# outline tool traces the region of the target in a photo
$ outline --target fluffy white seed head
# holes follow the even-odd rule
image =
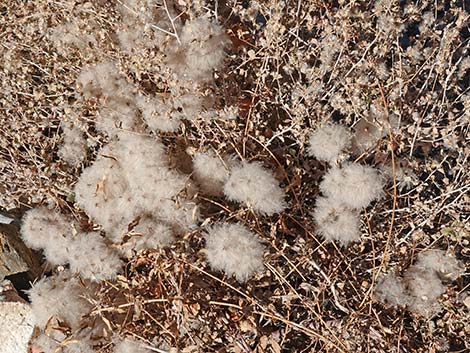
[[[64,139],[62,144],[58,152],[59,157],[67,163],[71,165],[75,165],[81,162],[85,159],[86,155],[86,141],[79,127],[62,121],[61,125],[64,133]]]
[[[98,130],[106,132],[109,136],[114,136],[122,130],[133,130],[138,124],[137,118],[138,110],[135,104],[136,87],[128,82],[124,76],[120,74],[119,70],[116,64],[112,62],[104,62],[98,64],[84,67],[77,79],[77,83],[82,94],[86,98],[101,98],[103,105],[97,117],[96,126]]]
[[[211,151],[207,152],[201,152],[196,154],[193,159],[193,168],[194,170],[193,175],[204,191],[210,195],[218,196],[222,194],[224,184],[230,174],[227,166],[221,158]]]
[[[136,134],[122,132],[117,135],[115,140],[105,147],[98,158],[92,166],[84,170],[75,187],[76,199],[79,205],[96,223],[100,224],[107,233],[107,237],[117,243],[121,242],[123,234],[127,232],[129,224],[142,214],[150,214],[161,221],[170,225],[179,231],[191,228],[197,220],[198,209],[196,204],[179,196],[180,192],[184,190],[188,183],[188,179],[177,171],[170,168],[165,150],[162,144],[153,138]]]
[[[59,213],[44,206],[40,207],[37,207],[30,210],[25,213],[22,220],[21,233],[22,238],[26,245],[35,250],[39,250],[45,247],[52,237],[66,237],[70,231],[70,225],[64,216]]]
[[[43,250],[44,255],[47,261],[54,266],[58,265],[62,265],[68,263],[69,261],[71,249],[71,242],[70,238],[56,238],[55,240],[51,240]]]
[[[324,195],[340,203],[355,209],[359,209],[368,206],[373,201],[377,199],[382,195],[384,184],[382,178],[374,168],[354,163],[350,163],[341,168],[335,167],[331,168],[325,175],[323,180],[320,184],[320,189]]]
[[[97,233],[81,233],[76,236],[72,243],[70,257],[70,269],[75,272],[79,273],[84,278],[97,282],[104,280],[111,280],[115,278],[117,274],[121,271],[123,264],[116,251],[106,245],[102,237]]]
[[[257,236],[244,226],[240,224],[221,223],[210,228],[206,236],[206,254],[210,267],[214,270],[219,271],[223,271],[229,276],[234,276],[238,281],[243,282],[247,280],[255,273],[262,270],[263,266],[263,254],[264,248]]]
[[[224,186],[224,193],[229,200],[242,203],[263,214],[270,215],[281,212],[286,206],[284,199],[284,194],[277,181],[274,176],[259,163],[255,162],[250,163],[246,162],[242,163],[232,168],[230,175]]]
[[[409,298],[404,284],[401,278],[392,273],[390,273],[385,276],[379,278],[377,282],[376,288],[374,294],[376,300],[390,306],[404,306],[408,304]]]
[[[97,41],[95,35],[85,33],[75,21],[71,21],[57,26],[50,29],[47,34],[47,38],[54,44],[59,54],[66,56],[70,55],[70,49],[75,48],[79,50],[83,53],[97,45]]]
[[[120,47],[123,52],[130,54],[137,47],[136,42],[140,46],[144,44],[147,41],[142,40],[142,34],[145,30],[145,28],[141,26],[132,30],[121,30],[116,32],[117,38],[119,42]]]
[[[414,265],[414,267],[423,269],[434,272],[443,280],[454,280],[461,275],[465,268],[462,263],[457,260],[454,256],[450,254],[446,254],[445,250],[436,249],[432,249],[423,252],[418,255],[417,261]]]
[[[126,253],[130,253],[132,250],[137,252],[142,250],[159,248],[169,245],[174,240],[173,233],[170,227],[157,221],[157,220],[150,216],[144,216],[139,221],[139,222],[128,235],[129,239],[121,246],[122,250]]]
[[[461,274],[465,267],[457,261],[453,256],[446,255],[444,251],[435,249],[423,252],[418,257],[417,262],[405,271],[403,278],[400,278],[392,274],[386,276],[378,280],[375,293],[376,299],[383,303],[395,306],[397,305],[406,306],[412,311],[422,316],[429,318],[438,313],[441,309],[438,299],[446,290],[443,281],[454,280]]]
[[[172,103],[172,110],[171,117],[193,121],[197,118],[203,115],[203,112],[210,109],[213,104],[212,96],[202,96],[202,94],[194,94],[194,92],[200,91],[202,87],[191,82],[185,82],[184,85],[174,86],[171,90],[173,100]]]
[[[91,304],[83,298],[85,291],[84,287],[78,279],[72,276],[68,270],[52,277],[43,278],[34,284],[28,292],[36,325],[41,328],[45,327],[49,320],[55,318],[66,322],[73,329],[78,327],[81,319],[91,308]]]
[[[170,225],[173,231],[180,234],[190,230],[194,229],[200,217],[198,205],[195,202],[181,198],[175,195],[174,199],[166,200],[162,200],[160,203],[159,208],[154,211],[153,214],[156,218],[169,225]]]
[[[349,147],[351,140],[350,134],[347,128],[343,126],[335,124],[326,124],[312,133],[309,138],[309,146],[308,151],[309,155],[321,160],[329,162],[334,162],[339,159],[341,153]]]
[[[153,16],[154,11],[150,11],[148,1],[143,1],[125,0],[119,2],[116,7],[121,16],[121,20],[119,24],[120,28],[116,32],[119,43],[121,48],[125,53],[130,54],[134,51],[141,51],[150,46],[154,46],[156,43],[149,38],[151,29],[147,24],[156,22]]]
[[[105,153],[97,158],[94,164],[83,171],[74,189],[77,204],[97,223],[101,225],[109,238],[116,241],[120,241],[122,234],[126,232],[128,224],[137,216],[137,212],[135,211],[134,200],[124,173],[118,162],[110,155]]]
[[[124,133],[119,135],[119,140],[109,148],[110,154],[114,156],[122,167],[125,179],[128,181],[129,189],[142,213],[151,213],[158,208],[161,201],[171,199],[185,188],[187,179],[175,170],[170,169],[164,147],[161,143],[153,138],[136,134],[128,134]]]
[[[116,7],[120,14],[121,21],[117,24],[118,28],[116,32],[121,49],[128,54],[137,56],[147,49],[155,50],[155,48],[160,48],[166,45],[170,36],[160,31],[155,31],[149,24],[155,25],[169,32],[174,31],[181,33],[181,22],[173,6],[157,7],[154,0],[120,0]],[[172,23],[169,22],[172,18]]]
[[[115,63],[111,62],[105,62],[84,67],[77,78],[77,84],[82,94],[87,98],[99,97],[103,95],[106,96],[110,96],[122,90],[122,86],[124,86],[124,82]]]
[[[180,33],[180,46],[169,47],[169,52],[167,55],[167,63],[177,75],[179,79],[183,79],[203,82],[212,80],[212,70],[219,68],[222,64],[225,56],[224,47],[228,42],[228,38],[222,27],[205,17],[200,17],[186,22]]]
[[[173,114],[173,106],[170,101],[159,97],[148,97],[141,95],[139,95],[136,100],[137,105],[141,111],[143,119],[151,131],[157,131],[172,132],[178,130],[180,127],[181,121],[180,117]]]
[[[115,346],[114,347],[114,353],[151,353],[149,352],[151,351],[144,347],[142,343],[133,339],[127,338],[121,339],[123,338],[118,338],[114,339],[114,341]]]
[[[354,126],[354,136],[352,140],[353,149],[354,149],[356,153],[361,153],[371,148],[383,137],[386,132],[381,126],[375,123],[363,118]]]
[[[43,249],[45,257],[51,264],[56,265],[68,263],[70,242],[70,235],[72,231],[72,222],[63,215],[58,212],[42,206],[30,210],[24,214],[21,229],[21,235],[26,245],[33,249],[38,250]]]
[[[435,272],[413,266],[404,273],[404,282],[409,294],[408,302],[407,304],[410,310],[425,317],[430,317],[438,313],[442,309],[438,302],[438,298],[445,292],[445,287]]]
[[[358,212],[350,209],[334,200],[323,197],[319,197],[316,202],[315,211],[314,209],[313,217],[315,221],[317,233],[321,235],[327,242],[339,241],[341,245],[346,246],[351,242],[360,240],[360,224]]]
[[[38,350],[45,353],[51,353],[60,352],[60,342],[66,338],[65,334],[57,330],[53,330],[52,333],[47,334],[42,332],[36,337],[32,340],[31,345],[34,349],[31,351],[35,352]]]
[[[112,152],[123,167],[125,177],[128,181],[129,189],[134,199],[137,210],[143,214],[151,214],[156,218],[170,225],[178,232],[185,231],[194,226],[198,218],[198,208],[196,204],[178,196],[188,184],[188,178],[177,171],[170,168],[165,149],[161,143],[150,137],[132,134],[121,134]]]
[[[81,273],[84,278],[89,278],[94,280],[107,279],[112,279],[123,266],[117,254],[105,244],[103,240],[98,233],[80,233],[74,237],[72,235],[72,228],[70,222],[62,215],[44,207],[40,207],[27,212],[25,216],[22,228],[22,233],[26,243],[36,249],[43,248],[46,259],[55,265],[70,263],[71,270]]]
[[[105,61],[101,63],[84,67],[77,79],[77,83],[83,95],[87,98],[91,98],[102,97],[109,100],[132,100],[137,90],[135,86],[128,82],[124,75],[121,74],[119,70],[118,65],[114,62]]]
[[[138,130],[139,123],[137,118],[139,111],[132,101],[126,98],[120,98],[116,97],[112,100],[107,101],[106,105],[102,106],[97,115],[96,120],[96,129],[106,133],[110,136],[114,136],[123,131],[131,131]]]

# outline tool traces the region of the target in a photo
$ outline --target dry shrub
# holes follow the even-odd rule
[[[90,220],[79,211],[73,192],[79,176],[93,168],[103,171],[88,188],[85,198],[93,195],[97,186],[107,184],[112,194],[127,195],[132,180],[147,179],[140,169],[135,175],[114,174],[119,161],[98,154],[113,135],[130,128],[166,146],[169,169],[187,182],[189,186],[169,199],[159,206],[160,215],[178,236],[167,250],[142,251],[130,258],[126,271],[113,282],[102,282],[93,297],[89,320],[96,322],[103,340],[92,342],[103,351],[111,350],[109,331],[119,331],[166,351],[174,347],[206,351],[233,350],[337,351],[424,352],[448,348],[455,351],[470,349],[465,339],[468,311],[459,296],[469,280],[466,274],[450,284],[441,299],[443,310],[430,321],[402,310],[388,310],[371,300],[380,274],[387,267],[408,268],[409,255],[429,246],[454,249],[459,260],[465,261],[468,247],[468,126],[470,107],[468,88],[468,10],[461,1],[408,3],[387,1],[318,1],[304,2],[282,1],[175,2],[131,1],[109,2],[43,1],[25,2],[7,1],[0,7],[3,44],[0,48],[2,86],[0,140],[0,205],[8,209],[34,205],[50,199],[61,211],[78,221],[84,233],[94,230],[93,220],[105,228],[120,228],[113,239],[125,246],[137,239],[139,212],[93,213]],[[341,124],[353,133],[349,162],[380,168],[387,177],[383,198],[361,210],[359,233],[347,233],[357,241],[345,249],[323,241],[320,228],[310,220],[327,166],[307,155],[307,139],[314,130],[327,123]],[[224,199],[189,191],[190,175],[181,175],[172,168],[192,169],[171,157],[190,148],[200,151],[215,150],[220,157],[264,163],[284,192],[286,207],[280,214],[266,217]],[[194,200],[200,204],[200,220],[205,225],[229,219],[253,230],[267,243],[264,273],[243,285],[206,267],[203,234],[185,226],[193,224]],[[80,95],[77,79],[82,71],[105,62],[113,64],[107,83],[116,83],[111,94],[99,87],[91,96]],[[60,158],[62,142],[68,142],[65,122],[81,127],[87,155],[75,165],[68,165]],[[82,342],[90,332],[57,330],[50,336],[58,341]],[[198,55],[198,63],[214,65],[215,70],[181,67],[191,53]],[[375,187],[360,207],[377,198],[379,187]],[[40,335],[38,340],[57,348],[56,341]],[[217,51],[213,62],[202,60],[210,50]],[[209,49],[197,46],[204,37],[211,39]],[[176,43],[188,40],[189,50],[185,53]],[[197,19],[209,15],[211,20],[201,27]],[[136,188],[141,196],[154,191],[150,182],[149,190]],[[358,196],[371,192],[354,186]]]

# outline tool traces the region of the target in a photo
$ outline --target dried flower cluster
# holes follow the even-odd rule
[[[100,98],[102,105],[97,121],[97,128],[113,136],[119,130],[141,131],[142,120],[151,131],[174,131],[179,129],[182,119],[193,120],[199,117],[211,117],[215,115],[212,96],[205,92],[205,87],[213,81],[212,72],[221,67],[225,57],[225,47],[228,42],[222,27],[206,16],[192,19],[182,23],[175,14],[165,14],[163,9],[152,11],[153,2],[139,1],[123,1],[119,7],[122,22],[117,33],[121,49],[125,52],[137,54],[140,49],[157,48],[164,59],[162,65],[154,70],[166,80],[166,91],[155,94],[150,94],[139,89],[139,87],[128,82],[114,62],[104,62],[86,67],[82,71],[77,81],[85,98]],[[162,28],[172,26],[171,32]]]
[[[333,163],[339,158],[341,153],[345,151],[351,145],[350,134],[347,128],[343,126],[335,124],[328,124],[323,126],[312,133],[309,138],[309,148],[308,152],[310,156],[313,156],[318,159]]]
[[[61,265],[69,263],[71,269],[75,272],[80,273],[83,277],[98,282],[107,279],[113,279],[121,269],[123,265],[119,258],[118,254],[111,248],[106,243],[99,233],[95,232],[73,234],[75,230],[73,227],[72,222],[60,214],[50,210],[45,207],[41,207],[28,211],[23,221],[22,230],[22,236],[26,244],[35,249],[43,249],[46,259],[51,263],[55,265]]]
[[[187,178],[169,167],[169,163],[163,145],[151,137],[132,133],[124,133],[120,132],[114,141],[107,145],[101,152],[94,164],[84,170],[75,188],[76,199],[79,206],[97,223],[101,225],[111,240],[119,243],[128,229],[129,225],[139,217],[148,217],[155,219],[155,223],[162,222],[173,228],[177,231],[189,229],[197,220],[197,206],[189,200],[179,196],[186,186]]]
[[[241,203],[255,211],[267,215],[271,215],[282,212],[286,206],[284,193],[275,177],[265,168],[258,162],[238,162],[234,159],[224,161],[209,152],[196,154],[193,160],[193,165],[195,178],[201,185],[204,191],[212,195],[218,196],[223,193],[229,200]]]
[[[209,229],[206,238],[206,250],[207,258],[211,266],[215,270],[221,270],[225,272],[230,276],[235,276],[240,282],[244,282],[263,267],[263,261],[262,257],[264,249],[255,235],[243,225],[239,224],[220,223]]]
[[[244,162],[233,167],[227,180],[224,186],[224,194],[231,200],[243,203],[246,205],[263,214],[270,215],[281,212],[286,206],[284,199],[284,192],[279,188],[278,183],[271,173],[264,168],[259,163],[251,162],[253,163]]]
[[[398,277],[392,273],[381,278],[378,282],[375,295],[377,300],[386,304],[393,306],[406,306],[412,311],[418,314],[429,318],[437,314],[442,308],[438,302],[438,298],[447,290],[443,283],[453,281],[459,277],[463,271],[463,265],[452,255],[447,255],[445,251],[441,250],[430,250],[420,253],[415,264],[405,271],[403,278]]]
[[[360,233],[359,210],[367,206],[382,195],[384,184],[382,178],[374,168],[354,163],[345,162],[338,166],[337,162],[341,155],[351,144],[351,135],[345,126],[327,124],[313,132],[310,137],[309,155],[334,164],[325,175],[319,187],[324,197],[318,197],[313,215],[317,228],[317,232],[328,241],[338,241],[345,246],[351,242],[359,239]]]

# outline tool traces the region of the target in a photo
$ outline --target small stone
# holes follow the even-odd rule
[[[28,353],[28,344],[34,329],[33,315],[29,304],[26,304],[18,302],[0,302],[0,342],[2,342],[2,346],[1,351],[4,353]]]

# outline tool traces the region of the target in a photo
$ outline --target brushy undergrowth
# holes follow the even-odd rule
[[[200,207],[191,227],[181,227],[182,219],[166,220],[173,228],[157,228],[165,236],[152,242],[171,246],[140,252],[139,233],[157,226],[148,218],[122,239],[127,260],[116,279],[95,283],[65,271],[49,280],[41,278],[36,292],[67,277],[69,285],[58,294],[61,299],[79,291],[81,305],[70,311],[64,299],[56,308],[56,320],[40,317],[50,335],[36,338],[56,350],[58,341],[69,342],[70,350],[85,335],[98,352],[122,351],[138,343],[138,350],[197,352],[418,352],[463,351],[470,349],[469,248],[470,109],[469,10],[465,1],[272,1],[155,1],[147,0],[39,1],[23,2],[7,0],[0,4],[0,83],[0,207],[25,209],[45,204],[68,217],[78,233],[98,235],[98,224],[113,230],[135,220],[133,201],[121,207],[119,214],[92,212],[94,188],[76,182],[83,171],[92,175],[98,163],[114,172],[109,174],[119,192],[143,196],[156,193],[139,183],[152,187],[150,168],[172,174],[181,183],[160,191],[172,200],[162,203],[163,196],[139,208],[147,212],[170,209],[195,201]],[[241,225],[256,235],[264,246],[264,269],[256,262],[257,273],[244,284],[211,268],[206,256],[207,230],[221,222]],[[426,279],[422,269],[413,267],[431,249],[442,249],[453,255],[465,269],[444,284],[434,276],[432,317],[421,316],[424,299],[390,306],[376,299],[377,287],[388,277],[392,297],[401,286],[408,293],[418,293],[419,283],[405,288],[411,275]],[[364,209],[343,208],[333,230],[317,224],[314,212],[317,204],[333,208],[324,192],[323,176],[338,172],[337,159],[343,167],[372,168],[382,179],[370,190],[347,190],[340,197],[373,192]],[[231,169],[248,165],[264,167],[276,204],[264,209],[265,202],[222,195]],[[132,130],[165,151],[165,163],[144,157],[144,165],[114,139],[122,130]],[[331,155],[311,148],[309,140],[313,132],[332,123],[345,127],[352,138]],[[117,149],[136,172],[118,170],[114,154]],[[214,159],[207,170],[197,164],[202,152]],[[83,310],[83,322],[95,323],[93,331],[76,323]],[[211,185],[200,185],[205,172],[215,180]],[[273,184],[279,184],[285,194],[282,198]],[[261,258],[261,246],[256,243],[255,254]],[[85,266],[77,259],[71,270]],[[342,248],[338,238],[351,245]]]

